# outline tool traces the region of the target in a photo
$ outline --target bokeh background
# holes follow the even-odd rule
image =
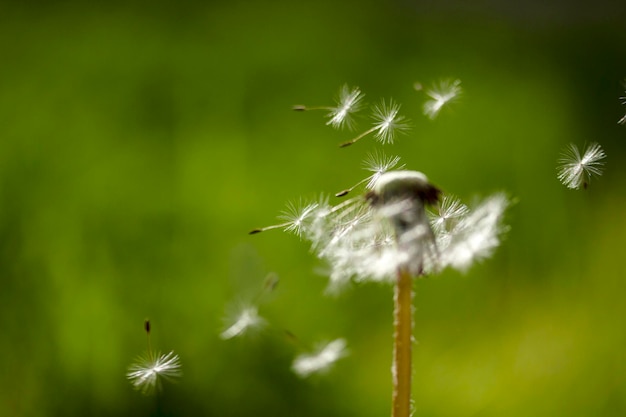
[[[626,127],[616,124],[626,111],[620,103],[626,71],[626,6],[623,1],[568,2],[360,1],[278,1],[1,2],[0,16],[0,416],[388,416],[391,396],[392,288],[381,285],[357,285],[336,298],[324,296],[326,281],[305,242],[278,231],[248,237],[249,229],[273,223],[288,201],[339,191],[366,176],[360,164],[368,152],[380,148],[370,137],[345,150],[336,147],[351,135],[328,128],[322,113],[291,112],[292,104],[329,104],[342,83],[361,86],[369,102],[394,97],[414,129],[384,151],[401,156],[408,168],[424,171],[435,184],[467,201],[502,190],[517,200],[506,216],[511,229],[493,258],[462,274],[450,270],[416,283],[415,417],[504,416],[617,416],[626,414],[626,268],[624,264]],[[154,347],[180,354],[184,376],[156,397],[142,397],[125,379],[126,368],[146,347],[143,320],[152,320]],[[567,190],[556,178],[556,159],[570,141],[580,146],[597,140],[608,154],[605,174],[580,191]],[[281,284],[258,309],[269,325],[249,338],[220,341],[228,309],[258,293],[268,272],[279,274]],[[300,349],[339,337],[346,337],[351,354],[325,375],[302,381],[289,370]],[[464,98],[432,122],[420,113],[425,97],[412,86],[449,77],[462,79]],[[297,336],[299,343],[285,337],[285,329]]]

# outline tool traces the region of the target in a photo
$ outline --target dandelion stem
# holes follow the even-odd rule
[[[411,380],[412,366],[411,364],[412,356],[412,278],[407,268],[399,267],[397,274],[397,280],[395,288],[394,301],[394,356],[392,369],[393,381],[392,408],[392,417],[410,417],[411,411]]]
[[[348,141],[344,142],[339,145],[341,148],[349,146],[355,143],[364,137],[378,129],[378,126],[375,126],[360,134],[356,137]]]

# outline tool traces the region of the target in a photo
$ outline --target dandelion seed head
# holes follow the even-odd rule
[[[156,355],[149,352],[139,357],[129,368],[127,376],[134,388],[147,395],[161,389],[162,385],[162,380],[172,381],[182,375],[180,359],[173,351],[166,354],[157,353]]]
[[[331,112],[327,115],[330,119],[326,124],[338,129],[346,127],[353,129],[354,125],[353,114],[359,111],[362,107],[364,94],[360,90],[358,87],[350,88],[346,85],[343,85],[340,90],[337,100],[337,105],[331,109]]]
[[[465,271],[476,262],[491,255],[499,245],[501,235],[506,229],[502,224],[503,213],[510,203],[505,195],[495,194],[472,209],[452,197],[444,197],[435,214],[427,215],[424,207],[437,203],[440,192],[423,173],[412,171],[398,170],[383,173],[365,199],[356,198],[329,209],[314,227],[316,234],[310,236],[314,253],[328,264],[330,281],[328,291],[332,293],[344,288],[352,281],[392,282],[399,268],[405,268],[415,275],[437,272],[447,267]]]
[[[372,192],[368,196],[372,205],[384,204],[396,200],[416,199],[428,204],[433,204],[437,202],[440,194],[440,190],[431,184],[426,176],[422,173],[417,171],[403,170],[393,170],[385,173],[379,177],[372,187]]]
[[[435,119],[443,107],[457,99],[462,93],[462,89],[460,85],[461,81],[457,79],[454,80],[443,80],[429,89],[428,88],[425,92],[431,99],[425,102],[423,108],[424,114],[431,119]]]
[[[327,371],[340,359],[348,355],[346,347],[348,345],[344,339],[337,339],[331,342],[321,345],[316,352],[309,354],[304,354],[297,356],[292,365],[292,370],[299,376],[303,378],[309,377],[310,375]]]
[[[235,317],[234,322],[223,331],[220,335],[221,338],[225,340],[241,336],[251,331],[251,330],[260,328],[265,324],[265,320],[259,315],[256,306],[249,306],[243,308]]]
[[[504,228],[501,224],[502,214],[508,203],[507,198],[494,196],[472,210],[452,197],[445,197],[437,207],[438,211],[430,216],[426,212],[426,207],[438,204],[441,193],[422,172],[408,170],[391,170],[380,173],[365,196],[351,198],[336,205],[330,205],[327,198],[322,198],[307,210],[307,226],[302,229],[302,237],[311,242],[311,251],[328,266],[329,281],[328,292],[335,293],[344,288],[352,281],[392,282],[399,268],[405,268],[415,275],[437,272],[446,267],[467,270],[475,261],[488,257],[499,244],[499,237]],[[397,158],[371,159],[366,165],[371,169],[381,170],[398,163]],[[237,333],[238,324],[226,334]]]
[[[376,139],[383,144],[390,144],[394,142],[396,133],[404,133],[409,130],[408,120],[406,120],[404,116],[398,114],[401,106],[390,99],[388,103],[383,99],[380,103],[373,108],[373,114],[375,134]]]
[[[582,186],[586,187],[588,183],[593,175],[602,176],[604,163],[602,160],[607,156],[598,143],[591,143],[584,151],[582,156],[575,144],[569,144],[558,161],[560,165],[557,167],[558,173],[558,179],[567,187],[571,189],[578,189]]]

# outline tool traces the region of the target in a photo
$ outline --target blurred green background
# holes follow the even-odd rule
[[[273,2],[2,2],[0,12],[0,416],[388,416],[391,407],[391,287],[359,284],[335,299],[323,295],[326,282],[305,242],[281,232],[247,236],[249,229],[273,223],[287,201],[339,191],[366,176],[360,165],[368,151],[379,148],[370,137],[345,150],[336,147],[351,135],[328,128],[322,113],[292,113],[292,104],[329,104],[342,83],[360,86],[370,103],[383,97],[396,99],[413,125],[412,132],[384,150],[400,156],[408,168],[424,171],[435,184],[467,201],[501,190],[518,200],[506,217],[511,230],[493,258],[462,274],[452,271],[416,283],[415,417],[490,416],[626,416],[625,237],[626,127],[616,123],[626,110],[619,100],[626,71],[626,5],[622,2],[481,2],[284,0]],[[146,348],[143,319],[152,319],[154,347],[180,354],[184,374],[179,383],[168,385],[158,398],[141,396],[125,379],[126,367]],[[599,142],[608,154],[605,174],[584,191],[569,191],[556,180],[556,161],[565,144]],[[253,337],[222,342],[219,338],[229,306],[259,289],[269,270],[282,278],[272,300],[259,306],[269,325]],[[301,381],[288,368],[300,349],[283,336],[283,328],[293,332],[304,346],[345,336],[351,353],[326,375]],[[465,92],[463,99],[433,122],[420,115],[424,96],[412,88],[416,81],[426,85],[443,77],[460,78]]]

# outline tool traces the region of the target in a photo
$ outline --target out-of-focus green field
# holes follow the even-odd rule
[[[0,416],[17,416],[388,416],[391,398],[392,288],[380,285],[357,285],[336,298],[324,296],[325,280],[305,241],[278,231],[248,237],[249,229],[273,223],[287,202],[341,190],[365,177],[360,161],[378,146],[370,137],[345,150],[336,145],[352,136],[325,126],[324,113],[290,111],[293,104],[329,105],[342,83],[360,86],[370,103],[393,96],[414,129],[383,150],[400,156],[408,168],[423,171],[441,188],[467,201],[502,190],[517,201],[506,216],[511,229],[493,257],[463,275],[451,270],[416,283],[414,378],[415,417],[506,416],[617,416],[626,414],[626,277],[624,237],[626,233],[626,127],[616,123],[626,110],[620,103],[626,71],[625,5],[571,5],[561,12],[534,6],[448,8],[428,2],[321,2],[188,2],[0,4]],[[147,317],[152,321],[154,347],[180,354],[184,376],[156,397],[142,397],[126,380],[127,367],[146,347],[142,324]],[[567,190],[556,178],[556,162],[567,143],[581,144],[598,141],[607,153],[605,174],[580,191]],[[282,279],[274,295],[258,310],[269,324],[252,338],[219,340],[228,307],[260,289],[269,270]],[[345,336],[351,353],[326,375],[302,381],[289,368],[301,348],[283,335],[286,329],[296,335],[302,346]],[[425,96],[413,88],[415,81],[427,85],[444,77],[462,79],[463,99],[431,122],[420,113]]]

